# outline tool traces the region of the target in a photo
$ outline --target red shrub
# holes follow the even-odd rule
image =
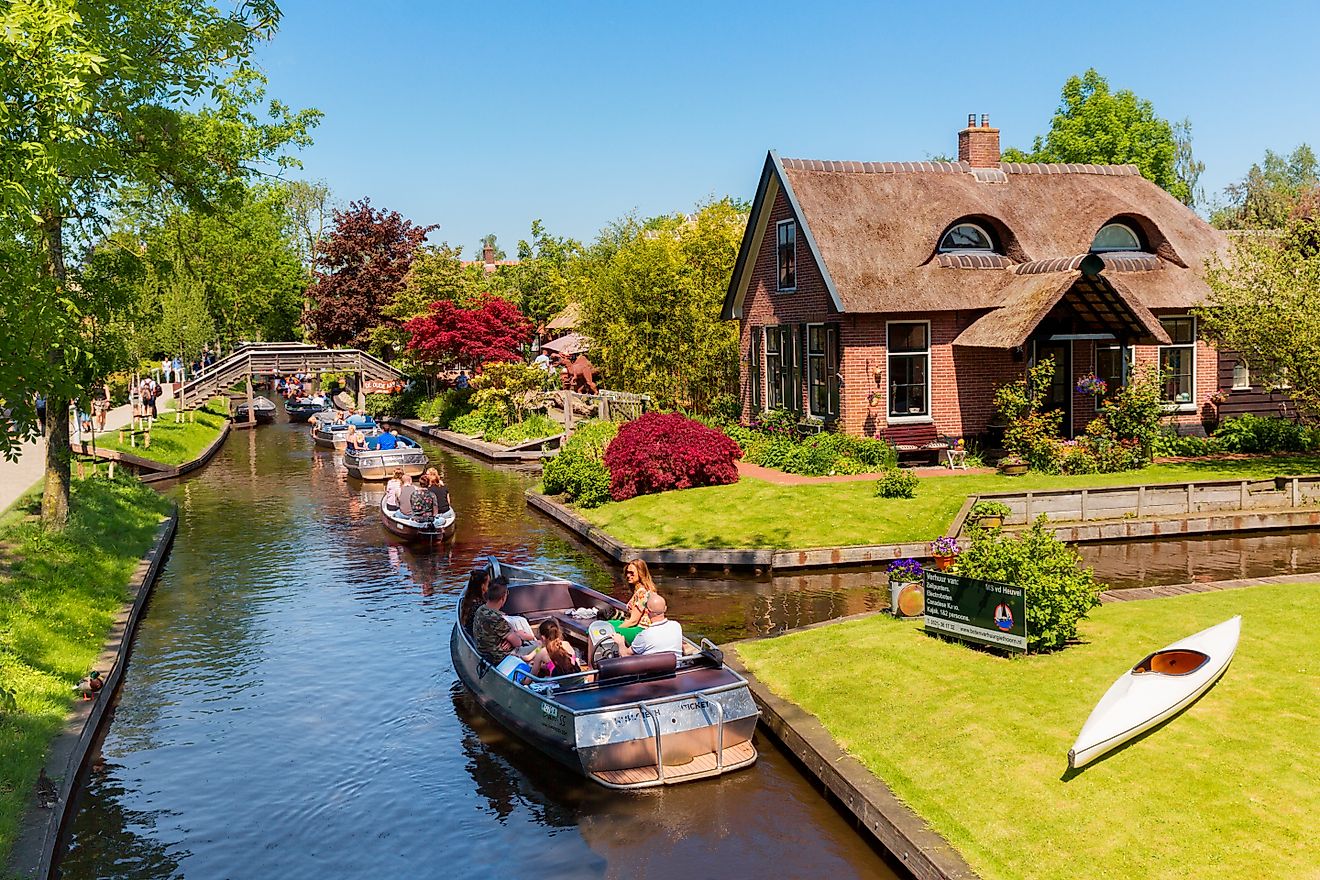
[[[648,413],[622,426],[606,450],[604,462],[611,475],[611,497],[619,502],[638,495],[699,486],[735,483],[738,478],[735,462],[742,454],[739,445],[721,432],[677,414]]]

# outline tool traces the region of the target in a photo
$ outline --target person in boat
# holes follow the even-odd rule
[[[484,603],[475,609],[472,622],[472,636],[478,652],[487,662],[497,665],[506,657],[522,646],[527,639],[512,626],[501,611],[508,597],[508,586],[499,579],[495,579],[486,587]]]
[[[393,428],[387,427],[376,439],[376,448],[382,450],[392,450],[398,448],[398,437]]]
[[[425,474],[417,479],[416,486],[410,496],[410,509],[408,515],[414,522],[428,524],[432,522],[439,511],[436,507],[436,496],[429,491],[429,480]]]
[[[616,633],[614,639],[619,648],[620,656],[639,655],[666,652],[671,652],[680,657],[683,656],[684,646],[681,624],[666,617],[667,603],[659,593],[652,593],[647,602],[647,611],[651,624],[636,636],[629,645],[622,635]]]
[[[555,619],[547,619],[538,626],[538,646],[527,659],[534,677],[551,677],[579,672],[582,668],[579,660],[571,644],[564,639],[561,625]]]
[[[364,450],[368,448],[366,442],[365,437],[355,425],[349,429],[346,440],[346,444],[348,448],[356,450]]]
[[[436,468],[429,468],[425,475],[428,481],[428,489],[434,498],[437,516],[446,514],[451,508],[449,492]]]
[[[459,611],[459,622],[462,629],[471,633],[473,617],[477,608],[485,602],[485,590],[490,581],[489,570],[483,567],[473,570],[470,574],[468,582],[460,602]]]
[[[402,469],[396,469],[387,483],[383,503],[388,511],[397,512],[400,507],[400,496],[403,486],[403,479],[404,475]]]
[[[636,559],[629,562],[625,567],[625,578],[632,592],[627,604],[626,616],[622,620],[610,621],[629,644],[645,628],[652,624],[647,608],[648,599],[652,595],[658,595],[658,590],[644,560]]]
[[[343,411],[336,409],[334,413],[333,419],[334,423],[338,423],[341,424],[345,422],[345,416]]]
[[[416,489],[413,483],[411,476],[405,474],[402,478],[402,486],[399,495],[399,512],[408,517],[411,517],[412,511],[412,499]]]

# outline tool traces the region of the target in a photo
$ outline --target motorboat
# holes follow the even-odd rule
[[[1111,686],[1089,716],[1068,756],[1069,767],[1079,768],[1177,714],[1199,698],[1224,674],[1235,653],[1240,634],[1240,615],[1176,642],[1147,656],[1124,674]]]
[[[256,422],[266,424],[273,422],[277,411],[276,405],[266,397],[257,396],[252,398],[250,404],[252,414]],[[244,422],[249,421],[249,403],[246,401],[237,405],[234,411],[233,418],[234,422]]]
[[[316,445],[341,451],[347,448],[347,439],[350,428],[355,427],[368,437],[373,436],[380,430],[370,415],[351,415],[341,422],[333,421],[334,413],[324,412],[313,417],[311,435]]]
[[[745,679],[724,663],[722,652],[705,638],[697,644],[685,637],[683,656],[667,652],[599,659],[594,669],[542,678],[532,677],[524,664],[506,661],[496,668],[478,653],[470,634],[456,622],[450,635],[453,664],[466,687],[496,720],[541,750],[605,787],[620,789],[646,788],[712,777],[752,765],[758,757],[752,737],[760,714]],[[491,556],[486,563],[492,577],[506,576],[510,587],[503,613],[525,617],[534,628],[544,619],[555,618],[581,657],[585,655],[592,608],[600,620],[594,625],[608,627],[603,621],[623,614],[627,606],[609,596],[558,577],[503,563]]]
[[[418,521],[397,510],[388,510],[383,498],[379,505],[383,526],[393,534],[408,541],[428,542],[448,540],[453,537],[456,527],[456,513],[452,506],[446,511],[431,521]]]
[[[409,476],[416,476],[424,473],[428,465],[427,457],[420,444],[407,436],[396,436],[397,447],[390,449],[379,449],[375,445],[383,435],[376,435],[367,439],[367,449],[345,449],[343,459],[344,464],[350,476],[360,480],[389,480],[397,469]]]
[[[307,421],[319,413],[326,412],[332,408],[328,401],[318,402],[308,397],[297,397],[288,400],[285,405],[286,411],[291,421]]]

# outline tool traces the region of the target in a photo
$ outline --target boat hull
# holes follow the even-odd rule
[[[1223,676],[1234,656],[1240,635],[1240,616],[1174,643],[1156,652],[1120,677],[1109,689],[1089,716],[1068,755],[1069,768],[1078,769],[1173,717],[1195,702]],[[1136,671],[1160,654],[1202,654],[1206,659],[1198,668],[1184,674],[1167,674],[1156,671]]]
[[[309,421],[318,414],[329,409],[329,405],[286,403],[286,412],[290,420],[296,422],[305,422]]]
[[[344,454],[344,465],[350,476],[363,481],[378,481],[391,479],[395,470],[402,470],[405,475],[416,476],[425,472],[428,462],[424,451],[418,447],[402,447],[392,450],[346,450]]]
[[[450,540],[456,532],[456,515],[451,508],[449,516],[443,520],[437,520],[438,525],[428,528],[411,523],[392,516],[385,508],[382,500],[380,510],[382,523],[387,530],[396,536],[408,541],[427,542]]]

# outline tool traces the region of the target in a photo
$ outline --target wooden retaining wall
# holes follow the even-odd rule
[[[514,448],[505,447],[432,426],[416,419],[380,419],[380,423],[400,426],[420,435],[433,439],[452,448],[475,455],[485,460],[500,463],[533,463],[556,456],[563,435],[528,442]],[[532,449],[524,448],[535,445]]]

